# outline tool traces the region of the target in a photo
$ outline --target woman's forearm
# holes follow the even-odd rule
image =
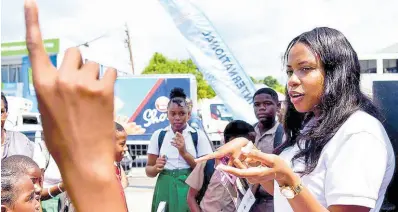
[[[288,200],[294,212],[319,212],[330,211],[318,202],[318,201],[310,192],[304,185],[300,193],[292,199]],[[299,176],[292,172],[289,176],[286,176],[283,180],[279,181],[278,182],[279,185],[285,185],[298,186],[301,182],[301,180]]]
[[[273,181],[269,181],[265,183],[262,183],[261,186],[267,193],[273,196],[274,196],[274,181],[272,180]]]
[[[328,209],[321,205],[309,191],[307,188],[303,188],[299,195],[298,195],[294,198],[290,200],[289,201],[290,204],[294,212],[322,212],[329,211]]]

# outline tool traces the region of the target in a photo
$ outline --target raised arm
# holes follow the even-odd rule
[[[114,164],[114,149],[111,141],[115,132],[113,121],[114,85],[116,78],[116,70],[108,69],[103,78],[98,80],[99,65],[90,61],[84,65],[78,48],[71,48],[66,51],[60,70],[56,69],[51,63],[43,45],[38,18],[38,9],[35,0],[25,0],[26,39],[33,75],[33,81],[38,101],[39,110],[41,114],[44,134],[46,138],[46,144],[51,154],[59,167],[64,183],[74,205],[78,211],[91,211],[106,212],[110,211],[121,212],[127,211],[126,205],[122,195],[120,195],[120,186],[115,175]]]

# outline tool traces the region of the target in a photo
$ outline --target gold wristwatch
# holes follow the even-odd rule
[[[283,196],[288,199],[292,199],[298,195],[303,189],[303,187],[302,183],[301,183],[296,186],[280,186],[280,191]]]

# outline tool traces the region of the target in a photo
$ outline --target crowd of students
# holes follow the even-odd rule
[[[188,123],[192,109],[182,89],[176,88],[171,93],[167,112],[170,126],[154,133],[149,144],[146,174],[150,177],[157,177],[152,206],[152,212],[161,207],[170,212],[189,211],[236,211],[242,201],[242,188],[253,194],[255,201],[250,205],[251,211],[280,211],[317,212],[321,211],[346,212],[379,211],[395,168],[395,159],[391,143],[382,124],[382,117],[377,107],[360,90],[360,68],[357,54],[343,34],[335,29],[320,27],[297,36],[289,44],[284,56],[288,80],[286,109],[282,114],[277,94],[272,89],[264,88],[257,91],[253,97],[253,109],[259,123],[251,125],[238,119],[229,123],[224,132],[225,144],[214,152],[203,131],[192,127]],[[123,189],[128,184],[119,163],[126,149],[126,133],[120,125],[113,122],[115,69],[109,68],[101,80],[98,76],[98,64],[89,61],[84,65],[78,48],[67,49],[59,70],[52,66],[43,46],[38,19],[38,9],[34,0],[25,0],[26,40],[33,72],[33,78],[43,125],[45,141],[34,145],[22,134],[5,130],[4,125],[8,109],[6,98],[2,95],[1,109],[2,121],[1,204],[2,211],[58,211],[50,201],[56,202],[65,201],[62,205],[64,211],[128,211]]]

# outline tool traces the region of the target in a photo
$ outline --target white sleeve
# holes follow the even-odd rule
[[[148,154],[159,155],[158,138],[161,130],[158,130],[153,133],[149,143],[147,152]]]
[[[44,154],[42,152],[40,147],[38,143],[34,143],[33,159],[32,157],[32,159],[36,162],[40,169],[45,169],[46,164],[46,160]]]
[[[337,155],[328,162],[325,180],[325,196],[328,206],[335,205],[356,205],[371,208],[375,207],[379,192],[387,166],[387,157],[388,159],[387,149],[385,143],[371,134],[366,132],[362,132],[352,135],[342,142],[340,147],[336,150]]]
[[[198,153],[198,157],[200,157],[208,154],[213,152],[210,142],[205,134],[202,130],[198,130],[198,145],[197,149]]]

